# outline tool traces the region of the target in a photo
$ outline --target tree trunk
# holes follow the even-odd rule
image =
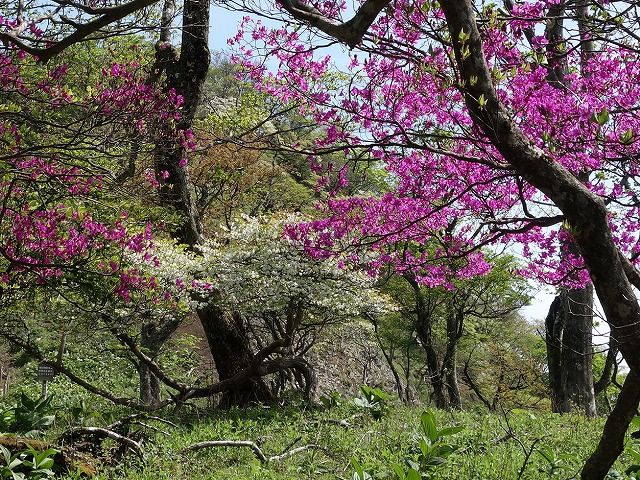
[[[198,310],[198,315],[203,326],[216,369],[220,380],[226,380],[250,365],[254,355],[248,340],[241,316],[226,309],[220,308],[214,305],[210,305]],[[273,397],[267,386],[259,377],[242,383],[224,393],[219,403],[220,408],[229,408],[233,406],[246,406],[254,402],[262,402],[273,401]]]
[[[162,347],[180,325],[181,321],[172,317],[160,322],[147,322],[141,327],[140,345],[147,355],[153,359],[158,355]],[[144,403],[150,405],[156,405],[162,403],[161,390],[161,384],[158,378],[149,368],[145,363],[141,362],[138,365],[138,372],[140,384],[140,400]]]
[[[433,340],[432,323],[433,321],[430,306],[421,289],[421,285],[417,283],[414,277],[409,274],[404,274],[403,277],[412,287],[414,291],[416,309],[414,324],[417,336],[427,356],[427,367],[429,375],[429,381],[433,391],[433,398],[437,408],[444,409],[449,409],[448,397],[445,391],[445,384],[443,376],[443,372]]]
[[[462,406],[461,396],[459,386],[457,368],[457,352],[458,342],[461,337],[463,329],[462,313],[456,311],[453,304],[447,318],[447,349],[443,363],[443,368],[446,379],[446,385],[450,404],[450,408],[460,410]]]
[[[140,384],[140,399],[142,403],[149,405],[156,405],[162,402],[161,389],[161,385],[157,377],[151,372],[146,364],[140,362],[138,368],[138,372]]]
[[[622,389],[619,394],[618,399],[606,422],[602,435],[596,450],[587,460],[581,474],[581,480],[602,480],[606,475],[617,458],[623,451],[626,432],[632,420],[637,414],[637,410],[640,399],[640,378],[631,371],[627,376]]]
[[[572,289],[563,291],[554,299],[545,323],[548,359],[549,379],[552,401],[552,410],[557,413],[567,413],[578,410],[590,417],[596,416],[596,411],[592,364],[593,288],[590,284],[582,289]]]
[[[184,2],[182,38],[180,52],[170,43],[169,33],[165,30],[157,47],[157,70],[166,72],[166,89],[173,89],[185,98],[178,127],[183,130],[191,129],[210,62],[208,43],[209,15],[210,1],[191,0]],[[204,241],[204,232],[191,190],[188,169],[184,161],[187,152],[183,146],[176,146],[161,139],[157,142],[155,166],[157,172],[169,172],[166,179],[159,175],[161,202],[176,209],[183,217],[183,223],[172,235],[180,242],[193,248]],[[249,343],[247,332],[235,313],[212,306],[199,310],[198,314],[207,338],[220,381],[227,379],[249,365],[253,356]],[[253,401],[272,400],[263,380],[255,379],[244,383],[224,394],[221,402],[221,406],[245,405]],[[173,0],[167,0],[165,14],[169,19],[174,6]]]
[[[445,384],[437,353],[432,343],[425,343],[422,338],[419,332],[418,335],[422,343],[427,356],[427,365],[430,383],[433,390],[433,397],[437,408],[446,410],[449,409],[449,400],[447,395],[445,392]]]

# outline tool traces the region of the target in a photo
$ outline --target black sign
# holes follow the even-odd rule
[[[37,371],[37,375],[40,380],[49,380],[53,379],[55,375],[55,371],[54,367],[48,364],[39,364],[38,367]]]

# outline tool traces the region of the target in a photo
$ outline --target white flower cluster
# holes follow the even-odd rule
[[[210,242],[193,252],[168,243],[156,243],[157,266],[153,266],[139,258],[136,263],[147,266],[147,272],[155,276],[161,298],[189,311],[212,302],[241,312],[248,317],[257,316],[269,312],[280,314],[294,302],[304,307],[308,315],[334,320],[356,317],[365,313],[379,315],[393,308],[391,301],[373,288],[373,280],[362,272],[337,267],[337,262],[310,258],[294,243],[282,236],[284,225],[303,221],[299,216],[288,215],[279,217],[241,217],[223,237]]]

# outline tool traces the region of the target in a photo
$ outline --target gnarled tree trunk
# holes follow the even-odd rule
[[[182,39],[179,52],[169,41],[169,34],[164,31],[157,48],[157,75],[164,70],[166,77],[166,90],[172,89],[184,98],[179,128],[185,130],[191,128],[200,99],[210,60],[210,53],[208,47],[209,7],[210,1],[190,0],[184,3]],[[159,139],[156,148],[156,171],[170,174],[165,180],[159,175],[161,203],[174,208],[183,215],[184,223],[172,234],[180,242],[196,249],[204,240],[204,232],[191,190],[188,168],[184,161],[186,154],[185,148]],[[198,310],[198,316],[202,324],[220,380],[227,380],[250,365],[253,355],[245,328],[238,314],[215,306],[210,306]],[[272,398],[261,379],[247,381],[223,394],[221,406],[244,405],[252,401],[264,401]],[[174,1],[168,0],[165,6],[165,15],[170,19]],[[141,377],[141,381],[154,389],[154,380]]]
[[[564,290],[554,299],[545,322],[549,378],[549,384],[551,392],[552,410],[557,413],[568,413],[577,410],[588,416],[596,416],[596,411],[592,365],[593,289],[590,283],[585,288]]]
[[[250,365],[254,355],[247,334],[242,318],[239,314],[212,304],[198,310],[198,314],[205,331],[208,343],[220,380],[227,380]],[[261,378],[254,378],[243,382],[223,393],[219,406],[223,408],[228,408],[232,406],[246,406],[253,402],[263,402],[273,400],[270,390]]]

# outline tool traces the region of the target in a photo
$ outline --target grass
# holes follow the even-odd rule
[[[104,469],[99,479],[127,478],[132,480],[171,479],[233,480],[352,479],[355,471],[350,459],[355,458],[372,479],[382,478],[395,479],[393,464],[405,465],[405,458],[419,455],[420,415],[423,409],[393,405],[378,422],[348,401],[340,406],[327,409],[286,407],[256,408],[223,412],[204,418],[182,417],[176,427],[157,426],[166,433],[149,430],[143,461],[130,457],[123,463]],[[577,478],[583,461],[595,448],[604,420],[591,420],[580,416],[521,411],[515,411],[497,415],[478,410],[452,413],[434,411],[438,427],[458,425],[465,427],[462,431],[445,439],[446,443],[455,446],[456,450],[440,465],[422,478],[471,480],[560,479]],[[207,440],[250,440],[257,443],[266,456],[278,455],[304,445],[317,444],[322,448],[309,449],[279,460],[261,463],[249,447],[218,447],[181,453],[186,446]],[[630,458],[622,456],[617,469],[623,471]],[[341,426],[335,421],[348,419],[349,427]]]
[[[584,461],[596,447],[605,418],[590,419],[577,415],[560,415],[537,411],[514,410],[497,414],[478,408],[457,412],[434,411],[434,425],[431,435],[445,427],[460,426],[461,430],[420,446],[420,439],[428,436],[421,422],[422,407],[408,407],[396,402],[385,401],[380,421],[373,417],[379,411],[366,404],[356,405],[352,399],[343,398],[327,409],[299,402],[286,406],[257,407],[241,410],[206,412],[204,404],[197,412],[186,405],[179,415],[163,414],[173,425],[150,419],[132,427],[131,438],[139,428],[143,439],[144,458],[129,455],[103,468],[97,479],[163,480],[215,480],[287,480],[299,478],[325,480],[356,480],[354,459],[372,479],[397,479],[398,465],[407,473],[410,458],[423,475],[421,480],[516,480],[577,479]],[[89,398],[72,408],[60,396],[55,404],[56,424],[46,435],[52,440],[68,428],[81,422],[99,426],[106,425],[128,413],[116,407],[93,404]],[[195,443],[212,440],[253,441],[267,457],[276,456],[306,445],[318,446],[269,462],[261,462],[250,447],[220,446],[193,451],[184,450]],[[640,462],[640,454],[627,450],[614,467],[619,473]],[[435,450],[443,459],[442,463],[432,457]],[[629,445],[640,452],[640,448],[629,438]],[[116,446],[106,442],[105,448]],[[70,475],[65,480],[79,477]],[[613,478],[630,478],[621,475]]]

